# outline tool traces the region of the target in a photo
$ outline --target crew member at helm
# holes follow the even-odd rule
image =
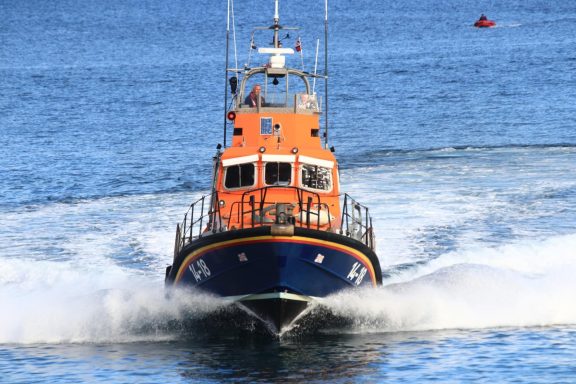
[[[249,95],[246,97],[244,103],[249,106],[252,107],[257,107],[258,103],[258,96],[260,99],[260,106],[264,105],[265,101],[264,97],[260,95],[261,91],[261,86],[257,83],[253,88]]]

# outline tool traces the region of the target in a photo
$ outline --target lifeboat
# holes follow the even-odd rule
[[[307,314],[307,310],[327,296],[348,289],[379,286],[382,280],[381,268],[375,250],[375,236],[368,208],[340,190],[338,166],[333,149],[328,146],[328,126],[325,119],[322,133],[322,98],[315,93],[311,80],[327,80],[327,76],[309,73],[287,65],[285,60],[295,53],[294,49],[281,47],[280,33],[285,29],[298,29],[279,25],[277,0],[273,26],[254,28],[263,33],[272,33],[273,47],[254,48],[264,64],[251,67],[227,68],[226,115],[223,146],[219,144],[212,165],[212,188],[210,193],[191,204],[181,223],[177,225],[173,263],[166,270],[165,284],[170,288],[194,288],[222,298],[252,315],[271,332],[279,334],[292,327]],[[226,138],[229,131],[233,133],[228,143]],[[325,97],[329,92],[325,83]]]
[[[475,27],[480,28],[485,28],[494,27],[496,24],[496,22],[491,20],[485,19],[480,19],[482,20],[477,20],[474,24]]]

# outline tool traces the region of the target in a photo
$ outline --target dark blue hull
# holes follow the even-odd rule
[[[295,227],[294,236],[271,236],[271,226],[224,232],[202,237],[185,246],[176,257],[174,264],[167,273],[167,285],[197,288],[242,304],[264,321],[271,322],[278,331],[289,324],[307,308],[309,302],[317,298],[321,298],[345,289],[361,286],[375,286],[381,283],[381,273],[379,263],[373,251],[360,242],[338,234]]]

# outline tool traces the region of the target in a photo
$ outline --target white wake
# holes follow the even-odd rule
[[[396,276],[387,284],[377,289],[368,289],[358,292],[351,291],[329,297],[324,304],[335,313],[351,320],[355,332],[409,331],[466,328],[547,326],[565,324],[576,324],[576,308],[573,304],[573,293],[576,288],[576,235],[567,235],[544,240],[507,245],[496,248],[479,248],[447,254],[422,267],[409,270]]]

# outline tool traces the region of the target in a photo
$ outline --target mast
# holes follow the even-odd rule
[[[279,23],[278,0],[275,0],[274,24],[273,29],[274,27],[274,39],[273,37],[274,48],[278,48],[279,44],[279,31],[280,27]]]
[[[325,147],[328,148],[328,111],[329,113],[328,104],[329,99],[328,96],[328,0],[325,0],[325,59],[325,135],[324,133],[325,139]]]
[[[228,81],[228,74],[229,52],[229,46],[230,24],[230,0],[228,0],[227,14],[226,33],[226,49],[225,54],[226,58],[225,69],[224,104],[224,112],[223,117],[224,115],[223,144],[224,148],[228,147],[226,141],[227,139],[227,116],[226,118],[227,107],[228,91],[227,93]]]

